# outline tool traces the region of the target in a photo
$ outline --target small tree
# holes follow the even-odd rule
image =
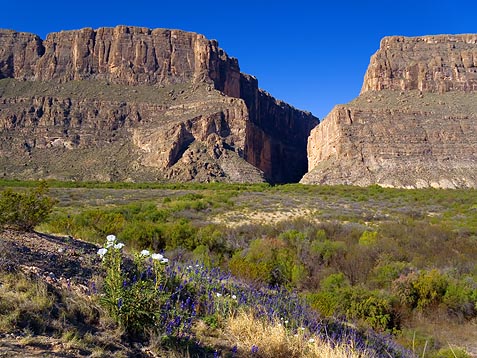
[[[16,192],[10,189],[4,190],[0,195],[0,228],[9,228],[21,231],[32,231],[35,226],[43,222],[51,212],[57,201],[48,196],[48,187],[45,182],[41,182],[38,187],[29,190],[25,192]]]

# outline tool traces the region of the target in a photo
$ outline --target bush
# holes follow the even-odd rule
[[[400,261],[393,261],[389,262],[383,261],[378,264],[373,270],[373,280],[376,285],[381,288],[386,288],[390,286],[392,282],[400,277],[400,275],[405,273],[410,270],[410,264],[406,262]]]
[[[380,331],[388,330],[392,332],[399,328],[399,321],[395,311],[393,310],[392,299],[383,295],[376,291],[370,291],[355,289],[351,292],[350,305],[347,310],[347,317],[361,320],[375,330]]]
[[[369,291],[363,288],[350,286],[349,282],[342,272],[327,276],[321,283],[321,289],[319,292],[307,295],[307,299],[310,305],[324,315],[329,316],[343,315],[350,319],[359,321],[372,328],[378,331],[389,331],[393,332],[399,328],[399,318],[393,306],[393,298],[377,291]]]
[[[341,241],[333,241],[326,239],[323,241],[319,241],[317,240],[313,241],[311,249],[319,258],[319,262],[325,264],[323,265],[329,266],[340,257],[344,256],[346,252],[346,244]]]
[[[273,286],[277,285],[289,287],[299,285],[308,275],[307,269],[298,261],[295,253],[287,245],[283,240],[274,238],[265,238],[252,241],[249,248],[233,255],[229,263],[229,267],[232,273],[237,276],[255,281],[259,281]]]
[[[366,246],[372,246],[376,244],[377,242],[377,235],[378,233],[374,231],[364,231],[360,237],[359,240],[359,245]]]
[[[43,182],[36,188],[30,189],[26,192],[17,192],[7,189],[2,192],[0,198],[0,227],[23,231],[32,231],[34,227],[46,220],[57,201],[48,196],[48,186]]]
[[[123,230],[118,233],[118,238],[136,248],[150,247],[156,250],[162,250],[166,245],[166,241],[164,232],[165,230],[163,224],[157,224],[150,221],[141,221],[135,220],[128,223],[124,226]]]
[[[436,307],[442,302],[449,284],[448,278],[437,270],[432,270],[430,271],[412,272],[407,275],[403,275],[394,281],[392,287],[395,294],[399,297],[401,304],[411,309],[416,309],[423,310]]]
[[[477,314],[477,308],[476,306],[477,300],[474,296],[477,292],[473,287],[476,283],[471,280],[454,280],[456,279],[450,281],[445,294],[443,297],[443,301],[450,315],[454,316],[461,319],[465,318],[469,319],[473,317]]]

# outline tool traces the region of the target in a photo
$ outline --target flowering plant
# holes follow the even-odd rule
[[[104,293],[101,297],[101,301],[111,315],[130,335],[142,335],[147,328],[155,326],[160,318],[160,308],[163,302],[167,299],[167,295],[157,289],[165,282],[163,273],[165,265],[168,261],[162,254],[152,254],[146,249],[135,255],[133,270],[125,270],[127,260],[123,256],[122,249],[126,246],[117,240],[115,235],[107,235],[105,247],[100,248],[97,252],[106,271],[106,275],[103,286]]]

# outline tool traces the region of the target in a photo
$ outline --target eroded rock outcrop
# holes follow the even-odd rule
[[[477,35],[445,35],[412,38],[390,37],[382,40],[380,49],[371,59],[360,96],[349,104],[336,106],[320,125],[313,130],[308,141],[309,171],[302,179],[303,183],[368,185],[375,184],[386,186],[415,188],[428,187],[452,188],[465,187],[477,187],[477,84]]]
[[[319,121],[309,113],[300,111],[275,99],[258,88],[256,78],[240,73],[238,61],[228,56],[214,40],[210,41],[201,35],[183,31],[119,26],[115,28],[86,29],[49,34],[44,42],[36,35],[0,29],[0,120],[1,144],[0,169],[5,177],[78,179],[83,180],[215,180],[256,182],[266,179],[273,182],[298,181],[307,168],[306,139],[310,131]],[[294,163],[290,167],[283,158]]]

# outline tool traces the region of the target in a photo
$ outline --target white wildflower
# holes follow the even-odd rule
[[[287,320],[285,320],[284,323],[287,324],[290,322]]]
[[[150,255],[150,251],[148,250],[142,250],[140,253],[141,256],[148,257]]]
[[[314,343],[315,341],[315,339],[313,338],[311,338],[307,341],[310,343]]]
[[[163,255],[155,253],[151,255],[151,258],[154,260],[162,260],[164,258]]]
[[[221,297],[222,295],[222,294],[217,292],[216,295],[217,297]]]
[[[116,236],[114,235],[108,235],[106,238],[107,241],[106,246],[106,247],[110,248],[108,247],[113,247],[115,243],[116,239]]]
[[[103,258],[105,254],[106,254],[108,250],[105,248],[100,248],[97,252],[97,254],[101,257],[99,258]]]
[[[164,264],[169,262],[170,261],[166,258],[163,258],[160,262]]]
[[[237,296],[235,295],[230,296],[232,297],[232,299],[236,300],[237,298]]]
[[[125,245],[125,244],[120,242],[120,243],[115,244],[114,247],[116,249],[122,249]]]

